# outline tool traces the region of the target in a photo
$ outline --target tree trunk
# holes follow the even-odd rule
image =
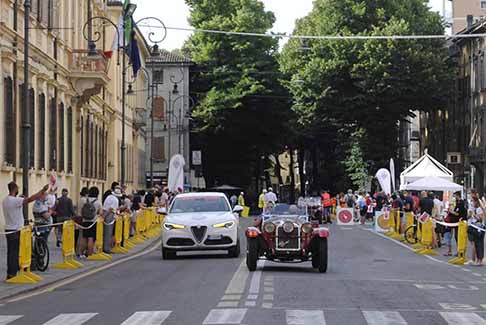
[[[298,150],[298,163],[300,179],[300,195],[303,196],[305,195],[305,183],[306,181],[304,171],[304,156],[305,152],[303,148],[304,146],[302,142]]]
[[[291,204],[295,203],[295,181],[294,162],[294,149],[291,145],[289,148],[290,160],[289,172],[290,180],[290,195],[289,200]]]

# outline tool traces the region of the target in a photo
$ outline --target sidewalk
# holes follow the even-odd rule
[[[0,236],[0,300],[22,293],[24,293],[70,277],[76,275],[83,273],[101,266],[109,264],[125,257],[133,255],[142,251],[146,248],[150,246],[160,238],[158,236],[154,238],[146,240],[143,244],[138,245],[126,254],[112,254],[112,261],[89,261],[85,259],[76,259],[84,265],[84,267],[73,270],[65,270],[53,269],[52,265],[62,261],[62,250],[60,247],[56,247],[56,239],[54,233],[52,232],[49,238],[49,244],[50,258],[49,267],[46,272],[33,271],[44,279],[35,284],[9,284],[4,282],[6,275],[6,258],[7,254],[6,239],[4,235]]]

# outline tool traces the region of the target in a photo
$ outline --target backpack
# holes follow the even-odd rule
[[[355,202],[353,196],[351,195],[347,195],[346,198],[346,205],[349,207],[353,207]]]
[[[82,210],[81,212],[84,219],[88,220],[92,220],[96,218],[97,211],[95,206],[94,203],[96,200],[96,199],[93,201],[86,200],[88,201],[83,205]]]

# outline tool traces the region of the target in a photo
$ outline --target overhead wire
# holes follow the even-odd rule
[[[440,35],[301,35],[282,33],[265,33],[243,32],[227,31],[195,28],[175,27],[165,27],[168,31],[169,30],[192,32],[198,32],[214,34],[233,35],[239,36],[260,37],[279,38],[309,40],[397,40],[444,39],[477,38],[486,37],[486,33],[474,34],[458,34],[448,35],[444,34]],[[141,24],[140,27],[159,28],[164,28],[164,27],[146,24]]]

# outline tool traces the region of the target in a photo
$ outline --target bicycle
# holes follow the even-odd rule
[[[34,223],[32,230],[32,253],[31,262],[33,270],[37,270],[43,272],[47,270],[49,263],[50,256],[47,242],[47,238],[50,232],[50,227],[40,227]]]
[[[404,237],[406,242],[413,245],[419,242],[419,239],[417,235],[418,222],[417,221],[417,216],[414,216],[414,224],[406,228],[404,232]]]

